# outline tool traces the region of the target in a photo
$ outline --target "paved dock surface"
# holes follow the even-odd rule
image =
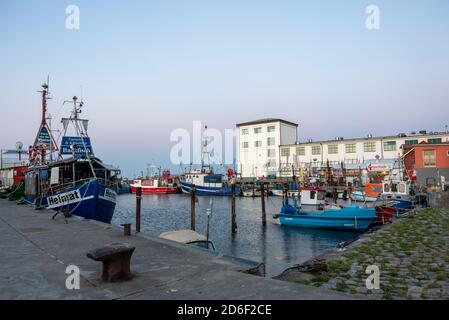
[[[72,217],[66,220],[60,214],[55,220],[51,219],[53,212],[44,210],[36,210],[32,207],[6,200],[0,199],[0,299],[239,299],[349,299],[347,295],[323,289],[259,277],[240,272],[242,267],[218,255],[202,250],[160,239],[141,235],[124,236],[122,231],[109,225]],[[136,247],[131,263],[131,269],[134,275],[133,280],[117,283],[105,283],[100,280],[101,264],[86,257],[86,253],[90,250],[107,244],[124,242],[132,244]],[[80,290],[67,290],[65,284],[67,275],[65,271],[68,265],[77,265],[81,271]]]

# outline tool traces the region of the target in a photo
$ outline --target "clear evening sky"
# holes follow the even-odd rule
[[[267,117],[278,117],[299,123],[300,140],[364,136],[368,133],[382,135],[426,129],[443,131],[448,123],[449,97],[449,0],[412,1],[358,1],[212,0],[108,1],[0,0],[0,147],[12,148],[18,139],[29,145],[33,140],[40,121],[40,100],[37,91],[48,75],[53,96],[48,109],[59,125],[59,117],[68,115],[68,107],[60,108],[63,101],[82,93],[86,109],[83,115],[91,119],[90,132],[96,154],[106,162],[119,165],[128,177],[138,173],[150,162],[169,167],[170,132],[177,127],[191,130],[192,120],[199,120],[211,127],[221,129],[234,127],[236,123]],[[366,7],[372,3],[380,8],[380,30],[366,30]],[[80,30],[68,30],[65,26],[67,5],[77,5],[80,10]]]

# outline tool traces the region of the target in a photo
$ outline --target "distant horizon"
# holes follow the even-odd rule
[[[15,141],[22,141],[26,147],[34,139],[40,123],[40,86],[50,74],[50,87],[53,97],[49,102],[48,111],[53,117],[53,128],[60,127],[59,118],[70,110],[61,103],[75,95],[85,101],[83,116],[90,119],[90,133],[95,153],[106,163],[120,166],[125,176],[130,177],[144,170],[148,163],[158,163],[172,170],[177,168],[170,163],[171,131],[178,129],[192,130],[192,121],[198,120],[221,131],[242,122],[269,117],[279,118],[298,123],[298,138],[302,141],[332,139],[336,136],[363,137],[370,133],[376,136],[423,130],[444,131],[449,121],[446,117],[449,101],[449,2],[440,0],[421,1],[351,0],[344,3],[284,0],[209,1],[205,0],[97,1],[78,0],[74,3],[63,1],[0,1],[0,39],[2,46],[0,53],[0,85],[4,93],[0,102],[0,112],[3,116],[0,128],[0,147],[7,149],[14,148]],[[378,8],[378,17],[372,17],[371,5]],[[79,20],[71,18],[79,10]]]

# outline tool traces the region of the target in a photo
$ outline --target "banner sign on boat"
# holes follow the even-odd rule
[[[48,204],[47,208],[50,209],[73,203],[80,202],[82,199],[79,190],[73,190],[71,191],[52,196],[48,196],[47,198],[47,202]]]
[[[111,189],[107,188],[105,188],[105,191],[103,196],[100,195],[99,197],[102,199],[112,202],[116,203],[116,192]]]
[[[51,145],[51,137],[47,127],[43,126],[42,126],[39,131],[38,136],[37,136],[35,145],[39,145],[43,144],[49,146]]]
[[[91,144],[90,138],[88,137],[63,136],[61,142],[61,154],[64,155],[70,155],[74,154],[79,156],[84,155],[93,155],[93,150]],[[72,151],[71,146],[74,146],[74,151]]]

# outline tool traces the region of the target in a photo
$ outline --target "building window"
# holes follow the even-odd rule
[[[376,152],[376,143],[374,142],[368,142],[364,143],[364,152]]]
[[[256,127],[258,128],[254,128],[254,133],[257,134],[262,133],[262,128],[260,127]]]
[[[442,142],[442,138],[429,138],[428,141],[429,144],[433,144],[440,143]]]
[[[290,156],[290,149],[288,148],[281,148],[281,156],[287,157]]]
[[[243,148],[248,148],[249,147],[249,143],[247,142],[243,142],[242,145]]]
[[[345,147],[345,152],[348,153],[356,153],[356,144],[354,143],[352,144],[346,144]]]
[[[241,131],[242,135],[247,135],[249,132],[249,130],[247,129],[242,129]]]
[[[424,166],[436,166],[436,150],[424,150],[423,155]]]
[[[396,141],[387,141],[385,142],[384,143],[384,151],[396,151]]]
[[[267,156],[269,157],[273,157],[277,156],[275,154],[275,149],[267,149]]]
[[[296,155],[301,156],[305,156],[305,147],[297,147],[296,150]]]
[[[413,140],[405,140],[405,144],[408,145],[414,145],[419,143],[417,139]]]
[[[320,146],[312,146],[312,155],[319,155],[321,154],[321,150]]]
[[[275,132],[275,126],[268,126],[267,128],[267,132]]]
[[[275,137],[270,137],[268,138],[267,139],[267,145],[270,146],[274,146],[275,144]]]
[[[255,141],[255,147],[262,147],[262,141]]]
[[[338,154],[338,145],[329,145],[328,148],[328,154]]]

